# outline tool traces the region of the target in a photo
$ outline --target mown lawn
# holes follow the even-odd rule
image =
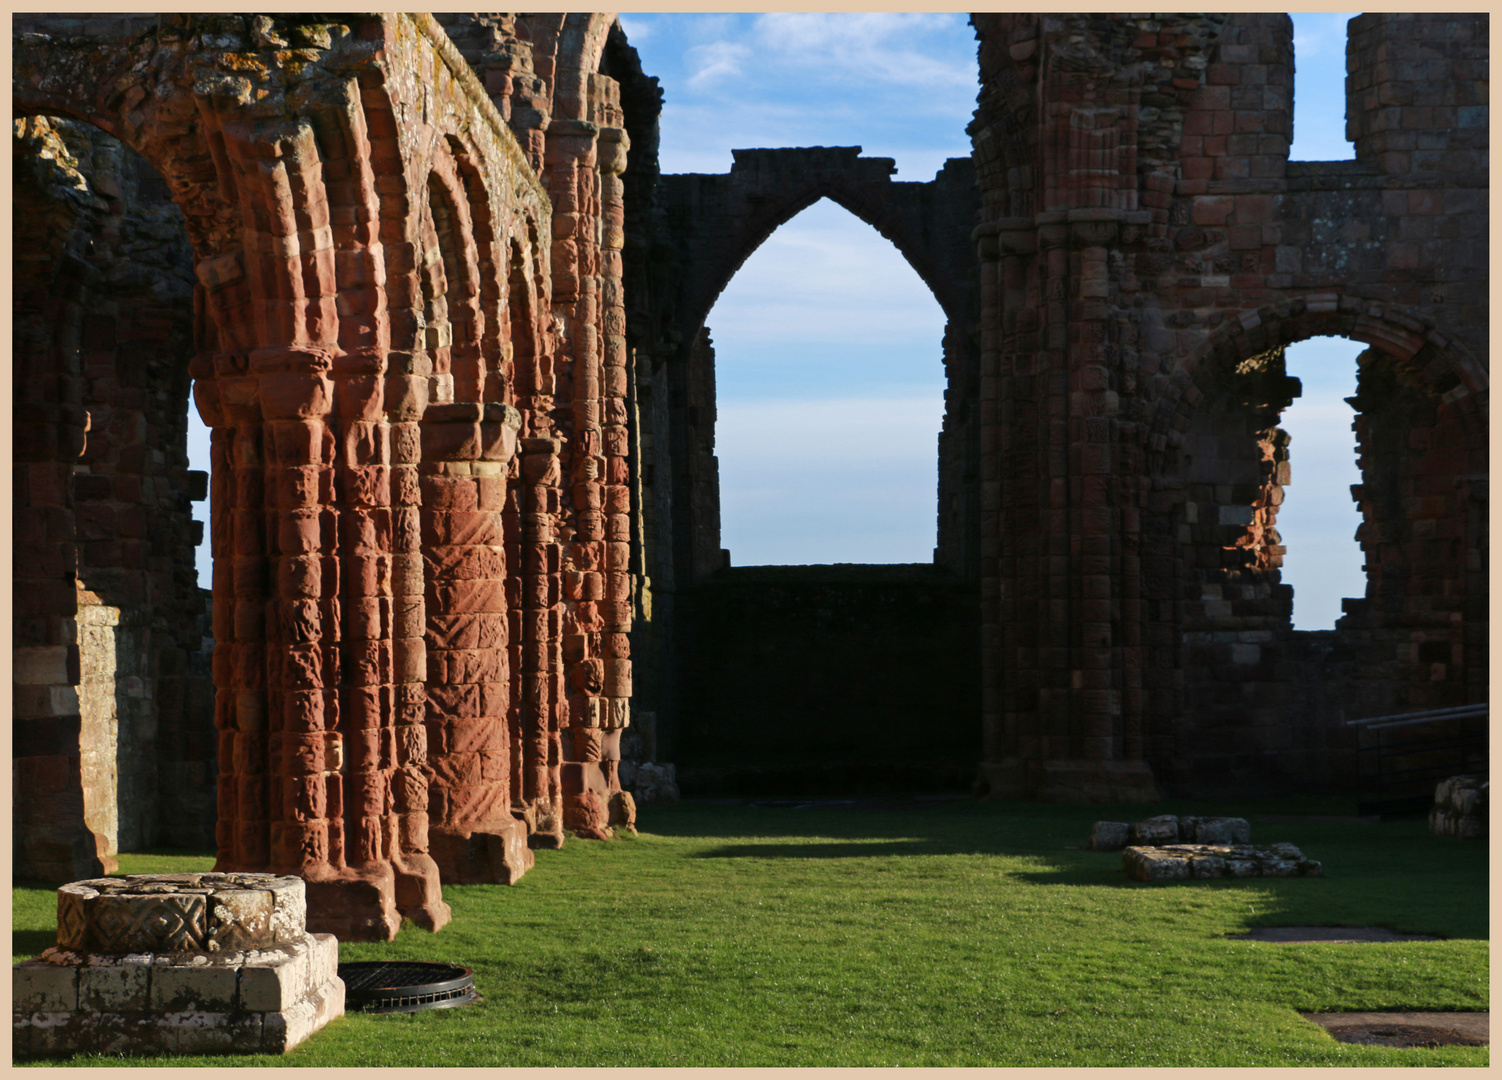
[[[476,1006],[399,1016],[345,1015],[285,1057],[73,1058],[70,1065],[511,1066],[1340,1066],[1487,1065],[1487,1048],[1393,1049],[1344,1045],[1298,1015],[1300,1011],[1478,1010],[1488,1008],[1488,881],[1486,845],[1430,837],[1422,821],[1323,824],[1267,822],[1262,814],[1351,814],[1350,805],[1328,799],[1274,803],[1184,802],[1107,809],[1010,803],[916,802],[885,809],[691,804],[643,811],[639,837],[538,853],[537,867],[515,887],[446,886],[455,920],[436,936],[407,926],[393,944],[341,943],[341,959],[408,958],[470,965],[484,1001]],[[1324,863],[1326,877],[1145,885],[1126,880],[1119,856],[1080,850],[1095,819],[1132,820],[1160,812],[1241,814],[1252,820],[1254,842],[1291,841]],[[1251,926],[1285,924],[1374,925],[1447,938],[1433,943],[1285,945],[1226,940]],[[14,889],[13,950],[18,961],[51,943],[55,895],[45,888]],[[205,855],[122,856],[122,873],[209,868]]]

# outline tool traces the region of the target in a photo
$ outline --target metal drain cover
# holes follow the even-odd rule
[[[482,1000],[474,988],[472,970],[466,967],[436,962],[392,961],[360,961],[338,964],[338,974],[346,989],[346,1008],[351,1011],[378,1013],[411,1012],[468,1005]]]

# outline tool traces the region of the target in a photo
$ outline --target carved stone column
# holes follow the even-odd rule
[[[513,816],[511,782],[513,737],[506,724],[510,710],[509,636],[504,521],[508,473],[522,419],[516,410],[504,405],[456,404],[429,407],[422,423],[423,556],[427,582],[426,609],[428,681],[426,724],[431,851],[446,882],[514,882],[533,865],[525,823]]]

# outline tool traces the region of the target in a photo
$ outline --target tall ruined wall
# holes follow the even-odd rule
[[[726,176],[658,176],[660,92],[608,14],[17,16],[13,23],[16,183],[13,834],[18,874],[64,880],[107,870],[112,844],[199,843],[211,825],[221,868],[299,872],[309,883],[310,925],[349,937],[391,937],[404,917],[435,929],[449,919],[442,882],[513,882],[533,864],[530,851],[632,824],[631,773],[679,747],[706,783],[731,783],[729,768],[785,770],[778,783],[894,784],[894,761],[948,776],[980,737],[983,787],[997,795],[1102,800],[1341,782],[1352,774],[1348,718],[1482,700],[1487,690],[1487,19],[1476,16],[1364,14],[1351,22],[1348,122],[1357,161],[1289,163],[1293,40],[1285,15],[975,15],[983,86],[971,158],[913,185],[852,147],[742,151]],[[731,275],[772,230],[821,196],[836,200],[893,240],[945,308],[946,417],[939,448],[936,567],[785,579],[725,569],[718,539],[712,346],[703,320]],[[1368,588],[1331,633],[1292,632],[1276,512],[1300,465],[1277,420],[1298,389],[1281,366],[1284,345],[1322,333],[1366,342],[1355,399]],[[181,444],[188,387],[212,435],[212,603],[194,588],[189,502],[204,495]],[[873,662],[894,678],[834,693]],[[212,725],[201,645],[212,613]],[[911,726],[912,694],[938,710],[922,731]],[[806,732],[832,709],[846,710],[817,740]]]
[[[976,578],[981,509],[978,485],[979,430],[974,411],[979,379],[975,316],[978,305],[970,232],[974,226],[978,194],[970,161],[952,159],[928,182],[896,182],[891,159],[862,157],[858,146],[735,150],[729,174],[662,175],[653,188],[651,210],[635,240],[631,300],[641,313],[630,323],[643,397],[643,511],[656,535],[653,604],[662,617],[652,641],[660,662],[645,705],[659,717],[664,744],[681,767],[711,767],[699,749],[731,744],[708,733],[722,730],[721,698],[703,688],[735,682],[737,661],[714,641],[740,619],[728,582],[743,576],[727,566],[720,536],[718,463],[714,455],[715,395],[714,350],[705,321],[723,289],[755,249],[779,227],[821,198],[830,198],[889,239],[931,290],[949,320],[942,345],[947,386],[936,473],[938,537],[935,604],[948,603],[946,588]],[[786,604],[772,604],[758,615],[766,641],[781,641],[790,658],[808,647],[797,625],[805,602],[790,593]],[[737,705],[736,716],[768,718],[786,708],[787,695],[775,680],[761,680],[754,694]],[[869,632],[887,643],[903,639],[901,605],[867,607]],[[829,596],[849,593],[842,602],[861,609],[867,598],[844,577],[834,571],[824,585]],[[899,713],[895,700],[874,695],[850,703],[851,714]],[[773,737],[764,723],[748,720],[744,738]],[[908,630],[915,665],[925,644]],[[860,652],[860,632],[854,633],[842,648]],[[837,669],[836,649],[829,640],[828,669]],[[723,754],[712,755],[714,768],[723,768]],[[969,724],[955,712],[952,724]]]
[[[1485,699],[1485,584],[1486,250],[1483,230],[1463,226],[1484,217],[1485,17],[1362,15],[1351,23],[1348,125],[1357,145],[1356,162],[1290,163],[1293,43],[1286,15],[1249,15],[1120,17],[977,15],[984,89],[973,132],[988,220],[978,234],[984,275],[983,486],[1001,507],[984,540],[985,778],[995,793],[1107,797],[1146,794],[1157,780],[1179,790],[1340,781],[1355,776],[1347,718]],[[1299,459],[1276,429],[1277,415],[1297,391],[1282,374],[1280,346],[1323,333],[1367,342],[1358,397],[1367,588],[1331,637],[1291,631],[1275,509]]]

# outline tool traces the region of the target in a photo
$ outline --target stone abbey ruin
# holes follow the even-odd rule
[[[308,929],[367,939],[448,921],[442,882],[512,882],[564,836],[604,838],[677,780],[686,794],[967,790],[991,797],[1095,802],[1352,787],[1357,749],[1350,719],[1484,702],[1487,694],[1487,15],[1362,14],[1350,21],[1346,120],[1354,161],[1290,162],[1293,42],[1285,14],[975,14],[980,82],[972,151],[925,182],[893,181],[893,162],[846,148],[745,149],[726,175],[660,175],[655,154],[662,96],[611,14],[13,16],[14,840],[16,876],[63,882],[109,873],[118,849],[213,845],[219,871],[297,874],[307,882]],[[938,546],[931,566],[727,567],[719,534],[711,306],[739,266],[780,224],[824,197],[889,238],[944,308],[947,393],[937,472]],[[1300,390],[1283,368],[1283,347],[1319,334],[1365,343],[1354,393],[1366,586],[1331,632],[1293,631],[1276,517],[1291,464],[1278,416]],[[212,592],[195,578],[190,502],[211,495]],[[212,428],[210,474],[187,467],[187,409]]]

